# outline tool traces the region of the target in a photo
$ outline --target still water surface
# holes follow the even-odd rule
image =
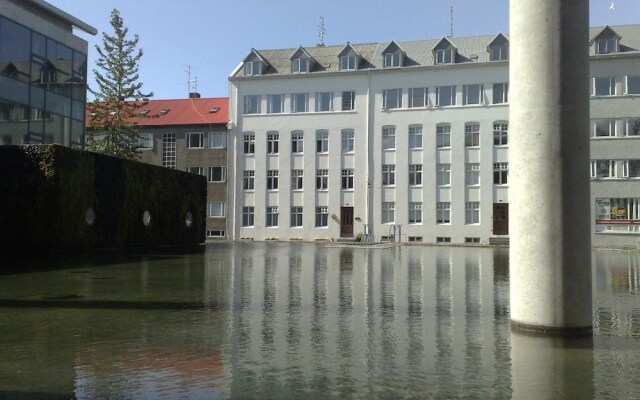
[[[509,326],[508,253],[505,249],[426,247],[399,247],[388,249],[334,248],[310,244],[257,243],[208,245],[204,254],[63,261],[60,270],[30,272],[25,262],[15,263],[16,271],[0,274],[0,399],[189,398],[422,398],[532,399],[536,398],[623,399],[640,398],[640,253],[598,252],[593,254],[594,294],[594,339],[566,340],[529,337],[512,333]]]

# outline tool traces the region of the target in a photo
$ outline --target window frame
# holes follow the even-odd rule
[[[284,94],[271,94],[267,96],[267,114],[279,114],[284,113]],[[278,105],[277,109],[273,106]]]
[[[266,175],[266,189],[269,191],[277,191],[279,188],[279,170],[267,170]]]
[[[492,94],[492,104],[507,104],[508,102],[509,82],[499,82],[497,83],[493,83]]]
[[[324,228],[328,227],[328,217],[329,215],[327,206],[317,206],[316,209],[315,227],[318,228]]]
[[[348,153],[353,153],[355,150],[355,131],[352,129],[341,129],[341,153],[345,154]]]
[[[469,85],[463,85],[463,105],[482,105],[484,98],[484,92],[482,84],[471,84]],[[475,99],[470,99],[470,90],[477,87],[477,94],[473,95],[478,97],[476,102],[469,101]]]
[[[480,124],[476,122],[466,122],[465,125],[465,147],[470,148],[475,148],[480,147]]]
[[[354,90],[350,90],[352,91],[342,91],[341,96],[341,111],[353,111],[355,110],[355,106],[356,94]]]
[[[451,124],[447,123],[440,123],[436,125],[436,148],[441,149],[446,149],[451,148]]]
[[[207,179],[208,183],[221,183],[226,182],[227,178],[227,175],[226,166],[209,166],[208,169]],[[213,180],[213,171],[218,168],[220,169],[220,173],[219,174],[221,179],[219,180]]]
[[[275,206],[268,206],[266,207],[265,216],[265,227],[269,228],[278,227],[279,219],[279,207]]]
[[[396,164],[383,164],[381,168],[381,182],[382,186],[386,186],[387,187],[396,185],[395,177],[396,169]]]
[[[451,163],[436,163],[436,186],[440,187],[447,186],[451,186]]]
[[[292,206],[290,210],[290,227],[294,228],[298,228],[303,227],[303,207],[299,206]]]
[[[409,149],[423,149],[423,125],[419,124],[413,124],[409,126],[408,131],[408,143]]]
[[[267,154],[279,154],[279,132],[277,131],[267,131],[267,136],[266,134],[267,142]]]
[[[211,201],[207,203],[207,217],[210,218],[224,218],[226,215],[226,205],[224,201]],[[217,214],[213,212],[217,210],[219,210],[219,214]],[[219,206],[218,208],[214,207],[216,204]]]
[[[599,97],[609,97],[617,95],[616,80],[616,76],[603,76],[601,77],[593,77],[592,84],[592,96]],[[608,79],[607,91],[604,94],[599,88],[599,82],[603,82]],[[604,87],[600,87],[601,90]]]
[[[254,191],[255,189],[255,170],[244,170],[243,173],[243,185],[242,187],[243,191]]]
[[[316,133],[316,153],[321,154],[325,154],[329,152],[329,134],[328,130],[327,130],[321,129],[323,130],[317,130]]]
[[[333,112],[333,92],[316,92],[315,97],[315,112]],[[328,98],[323,101],[323,97],[327,97]],[[328,103],[325,107],[325,103],[328,102]]]
[[[321,191],[325,191],[329,189],[328,178],[329,180],[329,170],[325,168],[321,168],[316,170],[316,190]]]
[[[292,131],[291,134],[291,150],[292,154],[300,154],[304,152],[304,132],[302,131],[296,130],[298,131]]]
[[[204,147],[204,132],[187,132],[185,135],[185,141],[186,149],[203,149]],[[195,142],[195,144],[193,139],[191,139],[195,137],[196,138]]]
[[[408,224],[418,225],[423,223],[423,202],[409,202],[408,207]]]
[[[421,108],[428,107],[428,87],[420,87],[416,88],[408,88],[408,108]],[[414,101],[417,99],[421,99],[421,104]],[[422,94],[418,93],[416,96],[416,91],[422,91]]]
[[[436,224],[441,225],[451,224],[451,202],[436,202]]]
[[[495,121],[493,124],[493,143],[494,147],[504,147],[508,146],[509,142],[508,135],[508,125],[509,125],[508,121]]]
[[[304,171],[301,169],[295,169],[291,170],[291,190],[294,191],[299,191],[304,189]]]
[[[381,207],[381,224],[391,224],[395,223],[395,202],[382,202]]]
[[[465,225],[476,225],[480,224],[480,201],[470,201],[465,203]]]
[[[207,133],[207,140],[208,148],[218,148],[222,149],[227,147],[227,136],[226,132],[220,132],[212,131]],[[214,139],[218,136],[221,140],[218,141],[222,144],[220,146],[216,145],[219,142]]]
[[[345,168],[341,170],[341,190],[353,190],[354,188],[354,169],[352,168]]]
[[[481,166],[480,163],[465,163],[465,186],[471,186],[475,187],[480,185],[480,177],[481,179],[480,170]]]
[[[409,178],[408,182],[410,187],[419,187],[423,185],[422,172],[423,174],[423,164],[409,164]]]
[[[640,95],[640,75],[626,75],[625,78],[625,94],[628,95]],[[633,83],[634,91],[632,92],[629,90],[630,84],[629,82],[630,78],[634,81]]]
[[[291,73],[295,74],[299,74],[308,73],[310,70],[310,61],[308,58],[300,57],[301,58],[296,58],[291,60]]]
[[[509,167],[508,169],[509,162],[498,162],[493,164],[493,185],[508,185]]]
[[[243,99],[244,99],[244,104],[243,115],[249,115],[260,114],[261,108],[261,95],[245,95]]]
[[[309,93],[291,93],[291,113],[304,113],[309,112]],[[299,105],[302,104],[302,107]]]
[[[388,110],[402,108],[402,88],[395,88],[393,89],[384,89],[382,95],[383,93],[383,101],[382,108]],[[390,95],[394,95],[391,98]]]
[[[395,135],[396,128],[395,125],[387,125],[382,127],[382,135],[381,150],[395,150],[396,146]]]
[[[447,85],[443,86],[436,86],[436,107],[447,107],[456,106],[456,89],[457,91],[456,85]],[[446,91],[444,90],[449,90],[448,103],[443,103],[443,99],[448,97],[441,92]]]
[[[253,206],[243,206],[242,209],[242,227],[253,227],[255,223],[255,207]]]
[[[245,132],[247,133],[243,133],[243,154],[246,155],[251,155],[255,154],[255,133],[251,132]]]

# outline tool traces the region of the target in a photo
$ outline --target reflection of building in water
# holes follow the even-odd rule
[[[93,35],[97,33],[96,29],[41,0],[10,1],[0,0],[0,145],[31,143],[56,143],[82,148],[84,136],[84,111],[86,100],[87,51],[88,47],[86,41],[74,35],[72,29],[77,28]]]
[[[230,308],[228,360],[229,397],[242,397],[257,387],[268,396],[270,386],[285,391],[295,397],[304,386],[307,390],[333,388],[338,393],[366,393],[370,388],[369,382],[374,379],[396,396],[408,388],[394,387],[395,377],[409,375],[416,384],[428,388],[425,394],[450,398],[468,392],[469,387],[478,387],[480,397],[493,398],[509,393],[510,378],[507,316],[494,310],[507,308],[508,300],[506,286],[494,294],[493,249],[474,251],[475,256],[467,257],[463,248],[398,248],[382,251],[374,249],[332,248],[304,244],[299,246],[253,243],[251,247],[264,246],[257,251],[242,252],[243,244],[237,247],[231,266],[227,303]],[[493,387],[479,383],[487,380],[495,382]],[[450,382],[467,382],[458,388]],[[503,370],[496,365],[507,365]]]

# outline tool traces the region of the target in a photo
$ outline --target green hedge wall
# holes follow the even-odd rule
[[[0,146],[0,252],[23,252],[80,251],[98,249],[152,248],[158,246],[193,246],[205,241],[206,181],[204,177],[151,165],[73,149],[58,145],[27,145],[23,146]],[[146,210],[150,216],[150,223],[145,225],[142,218]],[[192,214],[192,224],[189,228],[186,223],[187,212]]]

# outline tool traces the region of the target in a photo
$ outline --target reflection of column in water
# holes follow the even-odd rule
[[[452,397],[451,389],[457,389],[450,384],[454,381],[452,370],[454,360],[453,355],[452,342],[453,338],[452,319],[452,310],[453,302],[451,289],[451,261],[450,254],[445,255],[441,253],[450,250],[439,249],[436,259],[436,308],[435,312],[436,322],[436,350],[435,371],[437,378],[437,395],[434,397],[443,398]]]
[[[505,395],[505,397],[509,397],[507,394],[511,392],[511,370],[508,361],[510,358],[510,348],[509,337],[510,333],[509,312],[509,268],[508,249],[497,248],[493,250],[493,308],[494,312],[493,329],[493,335],[494,345],[493,352],[495,359],[495,371],[493,375],[494,382],[493,386],[497,393]]]
[[[301,256],[297,254],[289,255],[289,260],[287,312],[287,331],[286,335],[287,351],[287,376],[289,380],[287,386],[291,388],[300,387],[300,382],[304,382],[304,377],[303,366],[300,347],[301,343],[302,305],[301,280],[302,268],[302,260]]]
[[[275,349],[274,344],[275,326],[274,328],[275,320],[276,290],[276,275],[277,259],[275,258],[269,257],[264,259],[263,293],[262,324],[262,328],[261,332],[262,336],[262,343],[263,357],[269,357],[271,352],[272,354]]]
[[[423,291],[422,260],[418,257],[408,259],[407,264],[407,309],[408,341],[407,360],[409,367],[409,371],[419,377],[423,375],[424,372],[421,366],[422,362],[424,346],[423,335]]]
[[[329,374],[327,359],[327,328],[326,324],[327,310],[327,259],[325,254],[316,254],[314,263],[313,274],[313,285],[312,290],[313,302],[312,304],[313,308],[311,320],[311,340],[312,360],[314,376],[310,389],[317,392],[322,390],[326,390],[326,380]]]
[[[353,304],[354,300],[353,291],[353,249],[349,248],[339,250],[338,277],[338,330],[336,343],[336,347],[338,363],[337,380],[338,392],[340,398],[348,398],[353,397],[356,391],[354,376],[352,369],[352,365],[357,365],[354,359],[353,342],[354,337],[353,326]]]
[[[394,322],[395,318],[395,311],[394,275],[395,269],[392,257],[383,257],[381,261],[380,270],[380,311],[381,323],[380,327],[381,351],[381,356],[384,361],[382,365],[383,376],[389,377],[395,370],[395,366],[397,354],[397,335]]]
[[[464,366],[463,393],[473,393],[480,398],[496,398],[488,393],[478,392],[482,388],[489,389],[482,382],[485,375],[482,360],[482,355],[481,308],[482,310],[480,283],[480,254],[476,253],[471,256],[464,257],[465,309],[465,329]]]
[[[594,373],[593,342],[592,338],[568,339],[529,336],[511,332],[512,387],[513,391],[512,399],[594,399]]]

